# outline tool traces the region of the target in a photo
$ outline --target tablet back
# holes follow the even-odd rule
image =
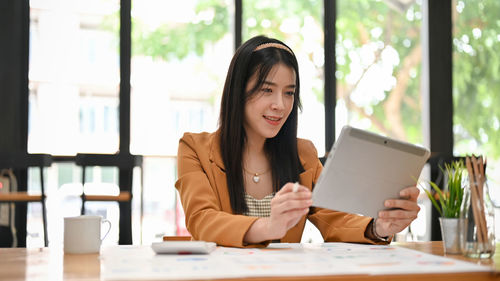
[[[415,186],[422,169],[430,154],[429,150],[425,148],[372,133],[349,126],[345,126],[329,154],[322,172],[314,188],[312,197],[314,206],[373,217],[377,217],[378,211],[385,209],[383,203],[386,199],[399,197],[399,191],[409,186]]]

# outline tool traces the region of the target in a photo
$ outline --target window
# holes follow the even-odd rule
[[[144,155],[144,188],[133,193],[143,192],[144,206],[137,200],[133,200],[134,243],[149,243],[166,235],[182,234],[179,222],[183,216],[174,187],[177,169],[176,158],[178,140],[184,132],[214,131],[217,126],[220,98],[227,69],[234,50],[233,23],[235,19],[233,1],[221,0],[188,0],[173,4],[160,0],[141,0],[132,2],[131,119],[131,153]],[[30,0],[29,91],[29,121],[28,152],[58,155],[73,155],[77,153],[116,153],[119,146],[119,22],[120,0],[62,1]],[[347,124],[418,144],[423,143],[421,76],[421,29],[423,1],[337,0],[336,41],[336,62],[337,104],[335,116],[337,136],[342,126]],[[494,201],[500,206],[500,162],[498,143],[500,128],[499,62],[500,46],[498,12],[500,5],[496,0],[453,0],[453,127],[455,155],[482,154],[488,158],[488,175]],[[299,116],[299,136],[313,141],[321,157],[324,153],[324,59],[323,0],[301,0],[281,1],[243,1],[242,30],[243,41],[260,34],[278,38],[290,45],[296,54],[299,63],[303,109]],[[61,215],[77,215],[81,206],[79,196],[83,189],[80,183],[81,169],[72,164],[56,163],[46,171],[50,241],[56,241],[61,227],[57,222]],[[96,189],[97,182],[109,193],[117,192],[117,170],[97,167],[88,169],[86,190]],[[36,204],[29,204],[28,245],[39,246],[43,244],[40,210]],[[428,225],[420,220],[431,212],[425,206],[413,226],[418,239],[422,239]],[[89,205],[90,212],[118,218],[112,203],[108,205]],[[38,189],[38,172],[30,168],[29,179],[31,188]],[[115,236],[110,234],[105,243],[115,243]],[[134,187],[140,178],[134,172]],[[139,219],[143,230],[136,231]]]
[[[230,32],[231,10],[230,1],[216,0],[211,1],[199,0],[179,1],[173,6],[171,2],[158,0],[141,0],[132,2],[132,50],[131,73],[131,153],[144,155],[144,187],[143,192],[144,202],[142,222],[142,243],[149,243],[155,240],[160,240],[163,235],[178,235],[182,229],[177,229],[176,216],[182,216],[182,208],[176,208],[176,191],[174,186],[177,172],[176,161],[178,142],[184,132],[216,131],[220,99],[227,70],[233,53],[234,39]]]
[[[74,5],[73,2],[57,3],[50,1],[31,1],[29,81],[30,93],[30,112],[28,144],[28,153],[46,153],[56,155],[74,155],[78,153],[115,153],[118,149],[118,95],[119,75],[118,32],[109,26],[118,24],[119,0],[96,0]]]
[[[62,1],[33,0],[30,2],[29,113],[28,152],[58,155],[74,155],[78,153],[114,153],[118,151],[119,139],[118,121],[119,57],[118,43],[119,39],[118,27],[120,0]],[[81,181],[81,169],[73,164],[63,163],[56,163],[46,170],[47,220],[49,244],[62,244],[62,217],[80,215],[82,190]],[[100,194],[112,194],[118,191],[117,178],[109,168],[96,167],[87,169],[87,178],[90,182],[85,187],[87,193],[97,189]],[[93,202],[86,204],[87,214],[100,214],[111,221],[114,229],[103,243],[116,244],[119,220],[117,203],[103,202]],[[41,213],[39,204],[28,204],[28,235],[26,243],[28,247],[43,246],[43,233]],[[30,183],[29,188],[36,192],[40,190],[37,169],[30,169],[29,178]]]
[[[243,42],[254,36],[262,34],[279,39],[291,47],[297,57],[299,67],[301,99],[303,110],[299,112],[298,127],[298,136],[313,141],[320,157],[324,155],[325,140],[324,123],[325,116],[324,103],[324,72],[323,21],[322,17],[323,1],[315,0],[299,0],[287,1],[285,6],[278,1],[248,1],[243,1],[243,21],[242,26]]]
[[[389,1],[338,0],[337,4],[336,41],[336,57],[337,107],[335,112],[337,136],[344,125],[349,125],[412,143],[423,144],[422,110],[420,81],[422,53],[421,38],[421,22],[422,16],[421,1]],[[428,239],[430,204],[423,191],[419,200],[421,210],[418,217],[411,225],[411,231],[404,231],[397,239]],[[427,166],[422,173],[423,178],[429,173]]]
[[[423,143],[422,130],[420,81],[420,68],[422,54],[420,36],[421,19],[422,15],[420,1],[399,1],[400,5],[396,6],[390,5],[383,1],[351,1],[341,0],[337,2],[338,8],[336,50],[336,61],[337,97],[336,120],[337,136],[343,125],[347,124],[379,133],[402,140],[414,143]]]
[[[476,0],[468,1],[459,1],[455,0],[452,7],[453,27],[453,110],[454,155],[461,156],[473,154],[478,155],[484,155],[487,159],[487,174],[489,187],[492,198],[496,205],[500,207],[500,148],[499,144],[500,134],[500,79],[499,73],[500,65],[500,22],[498,16],[498,12],[500,8],[500,2],[493,0],[480,1]],[[497,231],[500,231],[500,219],[497,219]],[[500,217],[497,208],[497,218]]]

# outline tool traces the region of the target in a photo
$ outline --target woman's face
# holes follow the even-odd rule
[[[294,69],[282,64],[277,64],[272,68],[261,87],[245,104],[245,116],[244,127],[248,139],[270,138],[275,137],[287,119],[293,107],[296,84],[296,77]],[[246,86],[246,93],[250,92],[257,82],[257,74],[253,74]]]

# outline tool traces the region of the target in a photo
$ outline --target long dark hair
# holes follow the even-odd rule
[[[279,40],[261,36],[257,36],[248,40],[236,50],[229,67],[223,91],[219,121],[220,141],[222,157],[224,163],[231,206],[234,213],[241,214],[248,210],[245,197],[242,163],[243,148],[246,141],[246,136],[244,128],[244,119],[245,105],[248,99],[253,96],[262,85],[266,77],[274,66],[280,63],[292,68],[295,72],[296,78],[296,84],[293,107],[290,115],[277,135],[266,140],[264,149],[270,161],[272,175],[273,191],[277,192],[285,183],[298,181],[303,168],[299,160],[297,146],[297,126],[298,110],[301,106],[299,93],[300,86],[298,64],[295,56],[289,47]],[[246,86],[251,76],[258,71],[257,84],[247,94]],[[267,47],[254,51],[259,46],[267,43],[274,43],[287,48]]]

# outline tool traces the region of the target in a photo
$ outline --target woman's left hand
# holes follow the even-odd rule
[[[384,202],[385,207],[394,210],[383,210],[378,213],[378,217],[375,221],[375,230],[377,235],[381,237],[387,237],[395,234],[405,229],[415,218],[416,220],[420,208],[417,203],[417,199],[420,192],[416,185],[411,187],[408,187],[400,191],[400,199],[389,199]]]

